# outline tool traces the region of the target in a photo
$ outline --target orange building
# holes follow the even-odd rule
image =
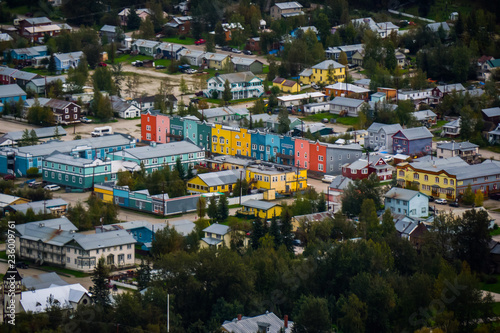
[[[378,89],[377,87],[377,92],[381,92],[386,94],[386,100],[392,100],[396,99],[397,95],[397,90],[392,88],[379,87]]]
[[[369,89],[368,89],[347,83],[338,82],[336,83],[325,87],[325,93],[327,96],[342,97],[346,97],[358,99],[368,100],[369,96]]]

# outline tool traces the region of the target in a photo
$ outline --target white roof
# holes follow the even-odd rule
[[[299,3],[297,2],[283,2],[281,3],[276,3],[275,5],[279,8],[283,10],[284,9],[289,9],[300,8],[304,7]]]
[[[329,89],[340,90],[347,90],[348,92],[359,93],[367,93],[371,90],[361,87],[352,84],[346,83],[337,82],[337,83],[330,85],[326,86],[325,88]]]
[[[34,313],[40,313],[45,312],[50,305],[48,300],[51,298],[58,301],[59,306],[63,309],[72,309],[82,298],[88,292],[80,283],[62,286],[53,286],[48,288],[22,292],[20,302],[23,309],[26,312],[30,311]]]
[[[320,92],[311,92],[313,93],[308,93],[293,95],[289,95],[278,97],[278,100],[285,102],[290,101],[300,100],[312,98],[317,98],[326,97],[326,95]]]

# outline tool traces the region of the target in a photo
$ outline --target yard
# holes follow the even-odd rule
[[[152,60],[152,57],[143,55],[138,55],[122,54],[121,56],[117,57],[115,57],[115,62],[118,63],[125,62],[129,64],[135,61],[139,60],[143,61],[148,60]],[[111,63],[108,59],[107,63],[111,64]]]
[[[194,38],[186,37],[183,39],[182,39],[178,37],[169,37],[167,38],[162,38],[161,40],[165,42],[168,42],[176,44],[187,45],[194,45],[195,41],[195,39]]]
[[[329,113],[316,113],[318,114],[314,114],[303,117],[302,119],[306,121],[316,122],[320,122],[325,118],[329,120],[332,119],[336,119],[336,123],[348,126],[353,126],[357,124],[358,122],[358,117],[342,117],[338,115]]]
[[[464,13],[469,12],[473,9],[470,2],[462,0],[451,2],[444,0],[436,0],[430,7],[428,15],[425,17],[439,22],[445,21],[449,19],[449,15],[453,12],[460,12]],[[403,12],[410,14],[419,16],[417,4],[409,7],[402,9]]]

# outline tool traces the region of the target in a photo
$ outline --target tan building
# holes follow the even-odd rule
[[[280,3],[277,3],[273,6],[271,7],[270,12],[271,17],[275,20],[278,20],[282,18],[282,17],[285,18],[293,16],[301,15],[305,14],[302,11],[303,6],[300,3],[296,2],[284,2]]]
[[[200,246],[201,249],[213,247],[218,249],[222,247],[230,247],[231,245],[232,236],[231,227],[217,223],[214,223],[208,227],[203,230],[205,237],[201,239]],[[249,243],[249,239],[244,235],[242,231],[237,231],[237,233],[241,233],[241,246],[246,247]]]

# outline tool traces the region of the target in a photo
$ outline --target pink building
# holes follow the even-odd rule
[[[170,130],[170,119],[168,115],[162,114],[157,114],[156,124],[157,128],[157,142],[160,143],[165,143],[170,142],[170,139],[171,138],[167,137],[167,132],[171,131]]]
[[[309,140],[305,139],[298,138],[294,138],[295,144],[295,166],[299,165],[301,167],[309,169],[310,167],[309,159],[310,157],[309,150],[310,144]]]

